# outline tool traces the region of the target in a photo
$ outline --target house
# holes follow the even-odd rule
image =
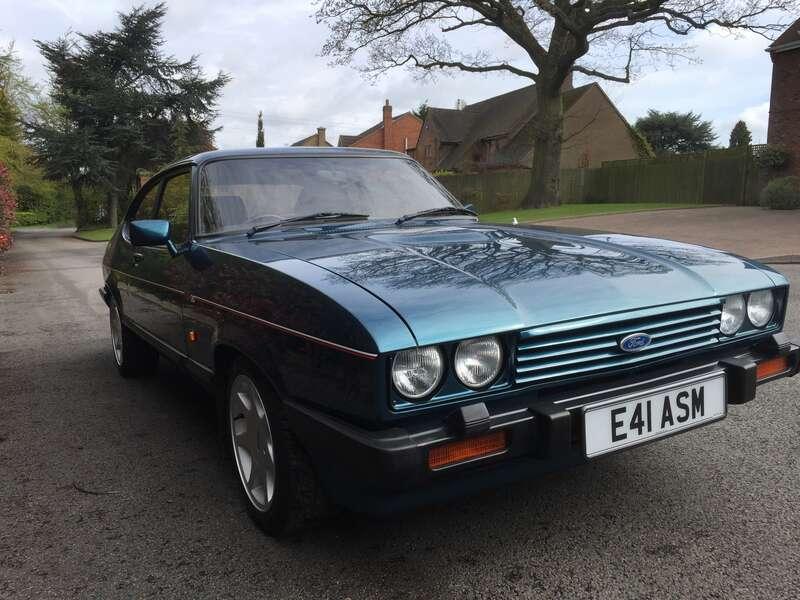
[[[536,113],[537,101],[534,86],[532,85],[469,105],[460,104],[458,109],[428,108],[415,156],[429,171],[454,171],[467,172],[485,169],[531,167],[533,152],[532,119]],[[632,159],[651,156],[649,150],[598,84],[593,83],[575,89],[568,80],[562,89],[564,106],[563,144],[561,162],[562,168],[599,167],[605,161]]]
[[[326,129],[322,127],[318,127],[317,132],[290,145],[296,147],[333,147],[326,139]]]
[[[768,130],[768,144],[782,146],[790,152],[791,157],[786,174],[800,176],[800,20],[797,20],[767,49],[771,56],[773,68]]]
[[[406,112],[396,117],[392,115],[392,107],[387,99],[383,108],[383,114],[382,121],[357,135],[340,135],[338,142],[338,147],[351,147],[384,149],[407,153],[413,152],[416,147],[422,126],[422,120],[411,112]]]

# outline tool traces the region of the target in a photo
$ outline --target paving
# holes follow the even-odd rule
[[[231,468],[218,444],[208,398],[166,363],[150,379],[122,380],[113,368],[106,311],[96,290],[102,284],[99,263],[104,247],[51,232],[20,237],[14,249],[0,259],[4,272],[0,279],[0,598],[307,598],[311,599],[522,598],[797,598],[800,594],[800,379],[782,380],[761,388],[757,402],[734,408],[722,422],[576,468],[448,504],[380,520],[344,514],[296,538],[274,542],[251,524],[239,500]],[[800,265],[781,267],[794,283],[786,331],[800,340]]]
[[[767,259],[775,263],[800,263],[800,210],[788,211],[769,210],[758,207],[734,207],[726,206],[641,212],[565,219],[543,223],[558,226],[641,235],[670,239],[718,248],[754,259]]]

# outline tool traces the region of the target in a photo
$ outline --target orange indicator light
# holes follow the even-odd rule
[[[434,470],[462,462],[497,454],[507,449],[507,435],[504,429],[485,435],[442,445],[432,448],[429,453],[428,461],[430,470]]]
[[[789,358],[785,356],[766,360],[757,364],[757,379],[759,380],[768,378],[786,371],[790,368]]]

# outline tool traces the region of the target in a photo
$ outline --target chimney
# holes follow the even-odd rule
[[[392,149],[392,107],[387,99],[383,108],[383,126],[384,138],[383,149]]]
[[[562,84],[560,90],[561,93],[565,93],[565,92],[573,89],[573,72],[574,71],[570,70],[567,75]]]
[[[317,146],[321,147],[326,145],[326,128],[322,127],[317,127]]]

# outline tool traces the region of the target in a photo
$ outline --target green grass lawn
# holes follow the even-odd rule
[[[602,204],[567,204],[555,207],[536,209],[514,210],[488,213],[479,215],[482,222],[489,222],[506,224],[511,223],[516,216],[519,223],[528,223],[566,218],[614,214],[669,209],[680,208],[697,208],[708,207],[709,205],[682,203],[606,203]]]
[[[110,240],[113,235],[115,230],[111,228],[105,228],[103,229],[84,230],[75,232],[74,237],[85,241],[98,242],[106,242]]]

